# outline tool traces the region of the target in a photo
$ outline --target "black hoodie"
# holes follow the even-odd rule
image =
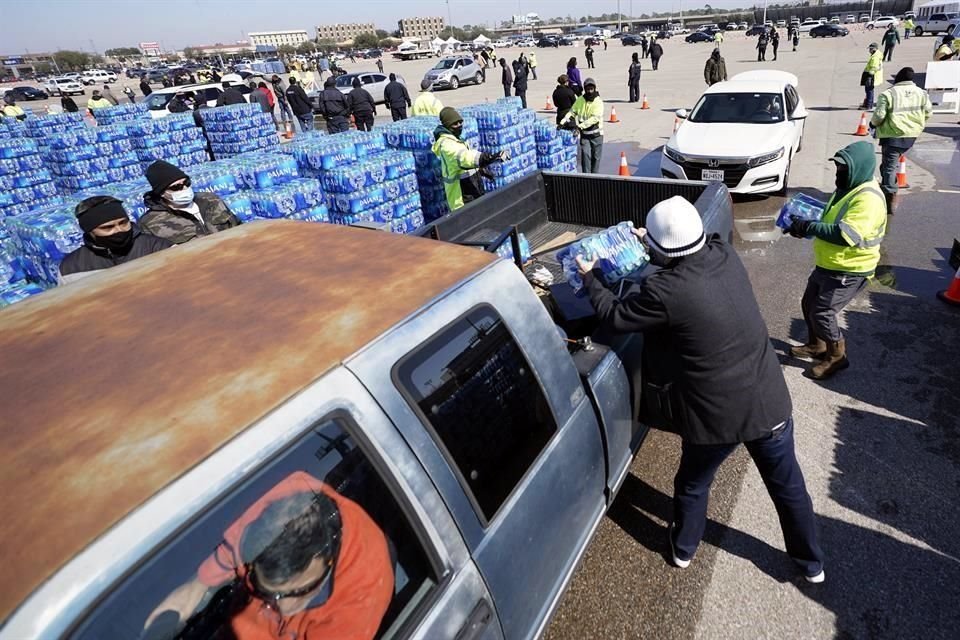
[[[141,231],[135,224],[133,230],[133,239],[130,250],[124,254],[118,254],[94,244],[93,237],[89,234],[84,234],[84,245],[64,257],[59,269],[61,284],[68,283],[80,278],[80,274],[104,269],[136,259],[173,246],[169,241]]]

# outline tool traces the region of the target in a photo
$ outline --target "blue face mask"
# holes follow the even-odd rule
[[[191,186],[183,189],[175,191],[167,191],[164,197],[176,206],[183,207],[189,206],[194,201],[194,192]]]

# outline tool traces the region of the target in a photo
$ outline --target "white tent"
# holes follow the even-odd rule
[[[445,40],[438,38],[440,37],[436,37],[432,42],[433,47],[440,47],[445,44]]]
[[[451,45],[455,44],[459,44],[461,41],[458,40],[452,36],[451,36],[443,42],[447,44],[451,44]]]
[[[405,41],[397,47],[399,51],[403,51],[409,49],[417,49],[417,44],[411,41]]]
[[[474,45],[475,44],[485,44],[491,42],[491,39],[487,37],[482,34],[480,34],[477,38],[473,40]]]

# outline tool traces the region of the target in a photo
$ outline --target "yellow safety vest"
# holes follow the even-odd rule
[[[718,43],[722,43],[723,41],[723,36],[721,32],[718,32],[714,34],[714,41]]]
[[[864,69],[864,72],[873,73],[874,77],[874,87],[879,86],[883,80],[883,76],[882,55],[879,51],[875,51],[869,58]]]
[[[908,137],[917,138],[922,132],[926,122],[932,114],[932,105],[926,92],[918,87],[911,81],[905,81],[896,84],[879,95],[871,122],[877,129],[877,134],[880,139],[887,138]]]
[[[604,106],[600,96],[596,97],[592,102],[586,100],[583,96],[579,96],[561,122],[562,125],[573,117],[575,123],[582,133],[589,135],[598,134],[603,135],[603,118]]]
[[[420,93],[413,105],[411,111],[412,115],[417,116],[427,115],[428,116],[438,116],[443,107],[442,103],[435,96],[432,92],[426,91]]]
[[[532,69],[537,67],[537,61],[535,53],[531,53],[529,57],[529,65]]]
[[[10,117],[19,118],[25,116],[24,110],[20,107],[16,105],[5,105],[3,108],[3,115]]]
[[[448,133],[444,133],[439,136],[432,147],[432,151],[439,159],[441,163],[441,172],[449,209],[453,211],[464,206],[460,180],[472,174],[473,170],[479,167],[480,157],[480,152],[470,148],[467,143]]]
[[[953,51],[951,47],[946,44],[942,44],[935,53],[934,57],[934,61],[946,60],[948,56],[952,55]]]
[[[104,98],[96,99],[91,98],[87,104],[87,108],[91,110],[107,107],[113,106],[112,103],[105,99]]]
[[[818,267],[832,271],[872,275],[880,259],[880,245],[885,234],[886,222],[886,205],[884,195],[875,179],[857,186],[839,200],[834,200],[836,193],[828,203],[821,222],[839,225],[841,234],[852,246],[843,247],[815,237],[813,244],[815,263]]]

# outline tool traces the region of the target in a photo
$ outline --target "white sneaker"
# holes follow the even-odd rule
[[[675,552],[674,545],[672,537],[673,525],[671,525],[668,535],[671,553],[671,557],[673,564],[677,567],[682,569],[687,568],[690,564],[692,560],[683,560],[677,557]]]
[[[805,580],[810,583],[817,584],[825,582],[825,574],[823,570],[822,570],[815,575],[811,576],[804,576]]]

